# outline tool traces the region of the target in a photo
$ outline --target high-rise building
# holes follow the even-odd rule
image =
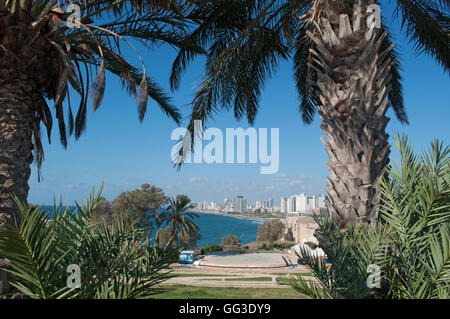
[[[233,200],[225,197],[224,203],[224,207],[223,205],[225,211],[230,211],[232,210]]]
[[[239,212],[242,213],[247,211],[247,200],[245,197],[241,196],[237,196],[235,200],[233,200],[233,209],[235,212]]]
[[[305,193],[303,193],[299,195],[295,195],[296,203],[295,211],[303,213],[307,211],[308,207],[308,199]]]
[[[255,206],[256,209],[260,209],[262,207],[261,202],[262,201],[256,201]]]
[[[321,211],[326,208],[326,201],[328,200],[327,196],[323,195],[314,195],[309,197],[304,193],[296,195],[292,195],[289,197],[281,197],[280,207],[281,213],[287,213],[293,215],[301,215],[305,214],[308,215],[312,214],[316,211],[317,212]],[[267,202],[272,201],[272,198]]]
[[[292,195],[287,201],[287,212],[290,213],[295,212],[296,210],[296,199],[294,195]]]
[[[280,204],[281,213],[287,213],[288,211],[287,207],[287,203],[288,199],[285,197],[281,197],[281,206]]]
[[[307,200],[307,210],[312,210],[317,207],[316,198],[316,196],[311,196],[313,197],[308,197]]]
[[[241,202],[240,211],[242,213],[246,212],[247,210],[247,199],[243,197],[240,202]]]

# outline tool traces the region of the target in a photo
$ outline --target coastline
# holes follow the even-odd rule
[[[264,221],[269,221],[273,219],[281,219],[283,218],[267,217],[269,218],[260,217],[254,216],[256,217],[238,214],[230,214],[220,213],[216,211],[208,210],[192,210],[192,212],[200,214],[220,215],[221,216],[233,217],[243,219],[255,220]]]

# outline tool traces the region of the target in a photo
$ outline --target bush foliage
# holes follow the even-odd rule
[[[165,247],[151,246],[146,229],[140,228],[129,229],[121,218],[116,219],[112,225],[108,225],[104,222],[93,222],[92,217],[95,209],[101,200],[100,190],[96,198],[93,192],[85,205],[76,203],[77,211],[55,206],[50,216],[41,207],[22,204],[16,201],[22,216],[16,226],[0,220],[6,228],[0,235],[0,258],[8,258],[11,268],[7,269],[14,277],[12,285],[31,298],[97,298],[102,299],[145,298],[155,293],[154,286],[167,278],[166,266],[177,258],[175,252]],[[68,272],[69,265],[78,265],[81,271],[79,288],[71,287]]]
[[[201,254],[204,255],[215,252],[219,251],[223,251],[223,249],[220,245],[216,244],[211,244],[213,245],[206,246],[201,249]]]
[[[284,233],[285,226],[283,224],[280,219],[272,219],[271,221],[263,222],[265,223],[259,225],[258,228],[257,237],[257,241],[267,241],[272,242],[280,240]]]
[[[241,242],[241,240],[237,237],[239,236],[233,235],[227,235],[229,236],[224,236],[221,241],[221,246],[239,246]]]

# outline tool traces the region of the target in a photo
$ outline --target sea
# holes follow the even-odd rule
[[[241,240],[241,244],[247,244],[251,242],[255,242],[258,229],[258,226],[264,222],[264,220],[256,219],[245,219],[232,216],[216,215],[213,214],[199,213],[199,217],[194,219],[194,221],[200,229],[201,238],[198,242],[198,247],[202,247],[214,244],[220,244],[223,237],[229,235],[236,235]]]
[[[258,226],[265,221],[261,219],[245,219],[233,216],[228,216],[202,213],[198,213],[199,217],[194,218],[194,223],[199,227],[201,238],[198,242],[198,248],[215,244],[220,244],[223,237],[229,235],[236,235],[241,240],[241,244],[247,244],[256,241],[256,237],[258,229]],[[44,206],[45,211],[49,212],[53,210],[53,206]],[[73,211],[76,207],[70,207]]]

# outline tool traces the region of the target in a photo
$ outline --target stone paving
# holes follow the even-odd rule
[[[237,253],[220,253],[216,254],[209,254],[199,261],[200,266],[218,267],[241,268],[275,268],[286,267],[290,263],[282,254],[278,253],[247,253],[243,254]]]
[[[278,267],[270,268],[266,267],[260,268],[249,268],[223,267],[197,266],[185,266],[181,267],[174,263],[171,268],[173,268],[172,274],[179,274],[190,275],[186,277],[174,277],[162,283],[162,285],[184,285],[210,287],[228,287],[251,288],[291,288],[287,285],[280,285],[275,279],[283,274],[306,273],[312,272],[306,266],[288,267]],[[272,279],[269,281],[251,281],[250,278],[260,278],[265,277]],[[233,278],[233,281],[224,280]],[[237,279],[245,279],[241,281]]]

